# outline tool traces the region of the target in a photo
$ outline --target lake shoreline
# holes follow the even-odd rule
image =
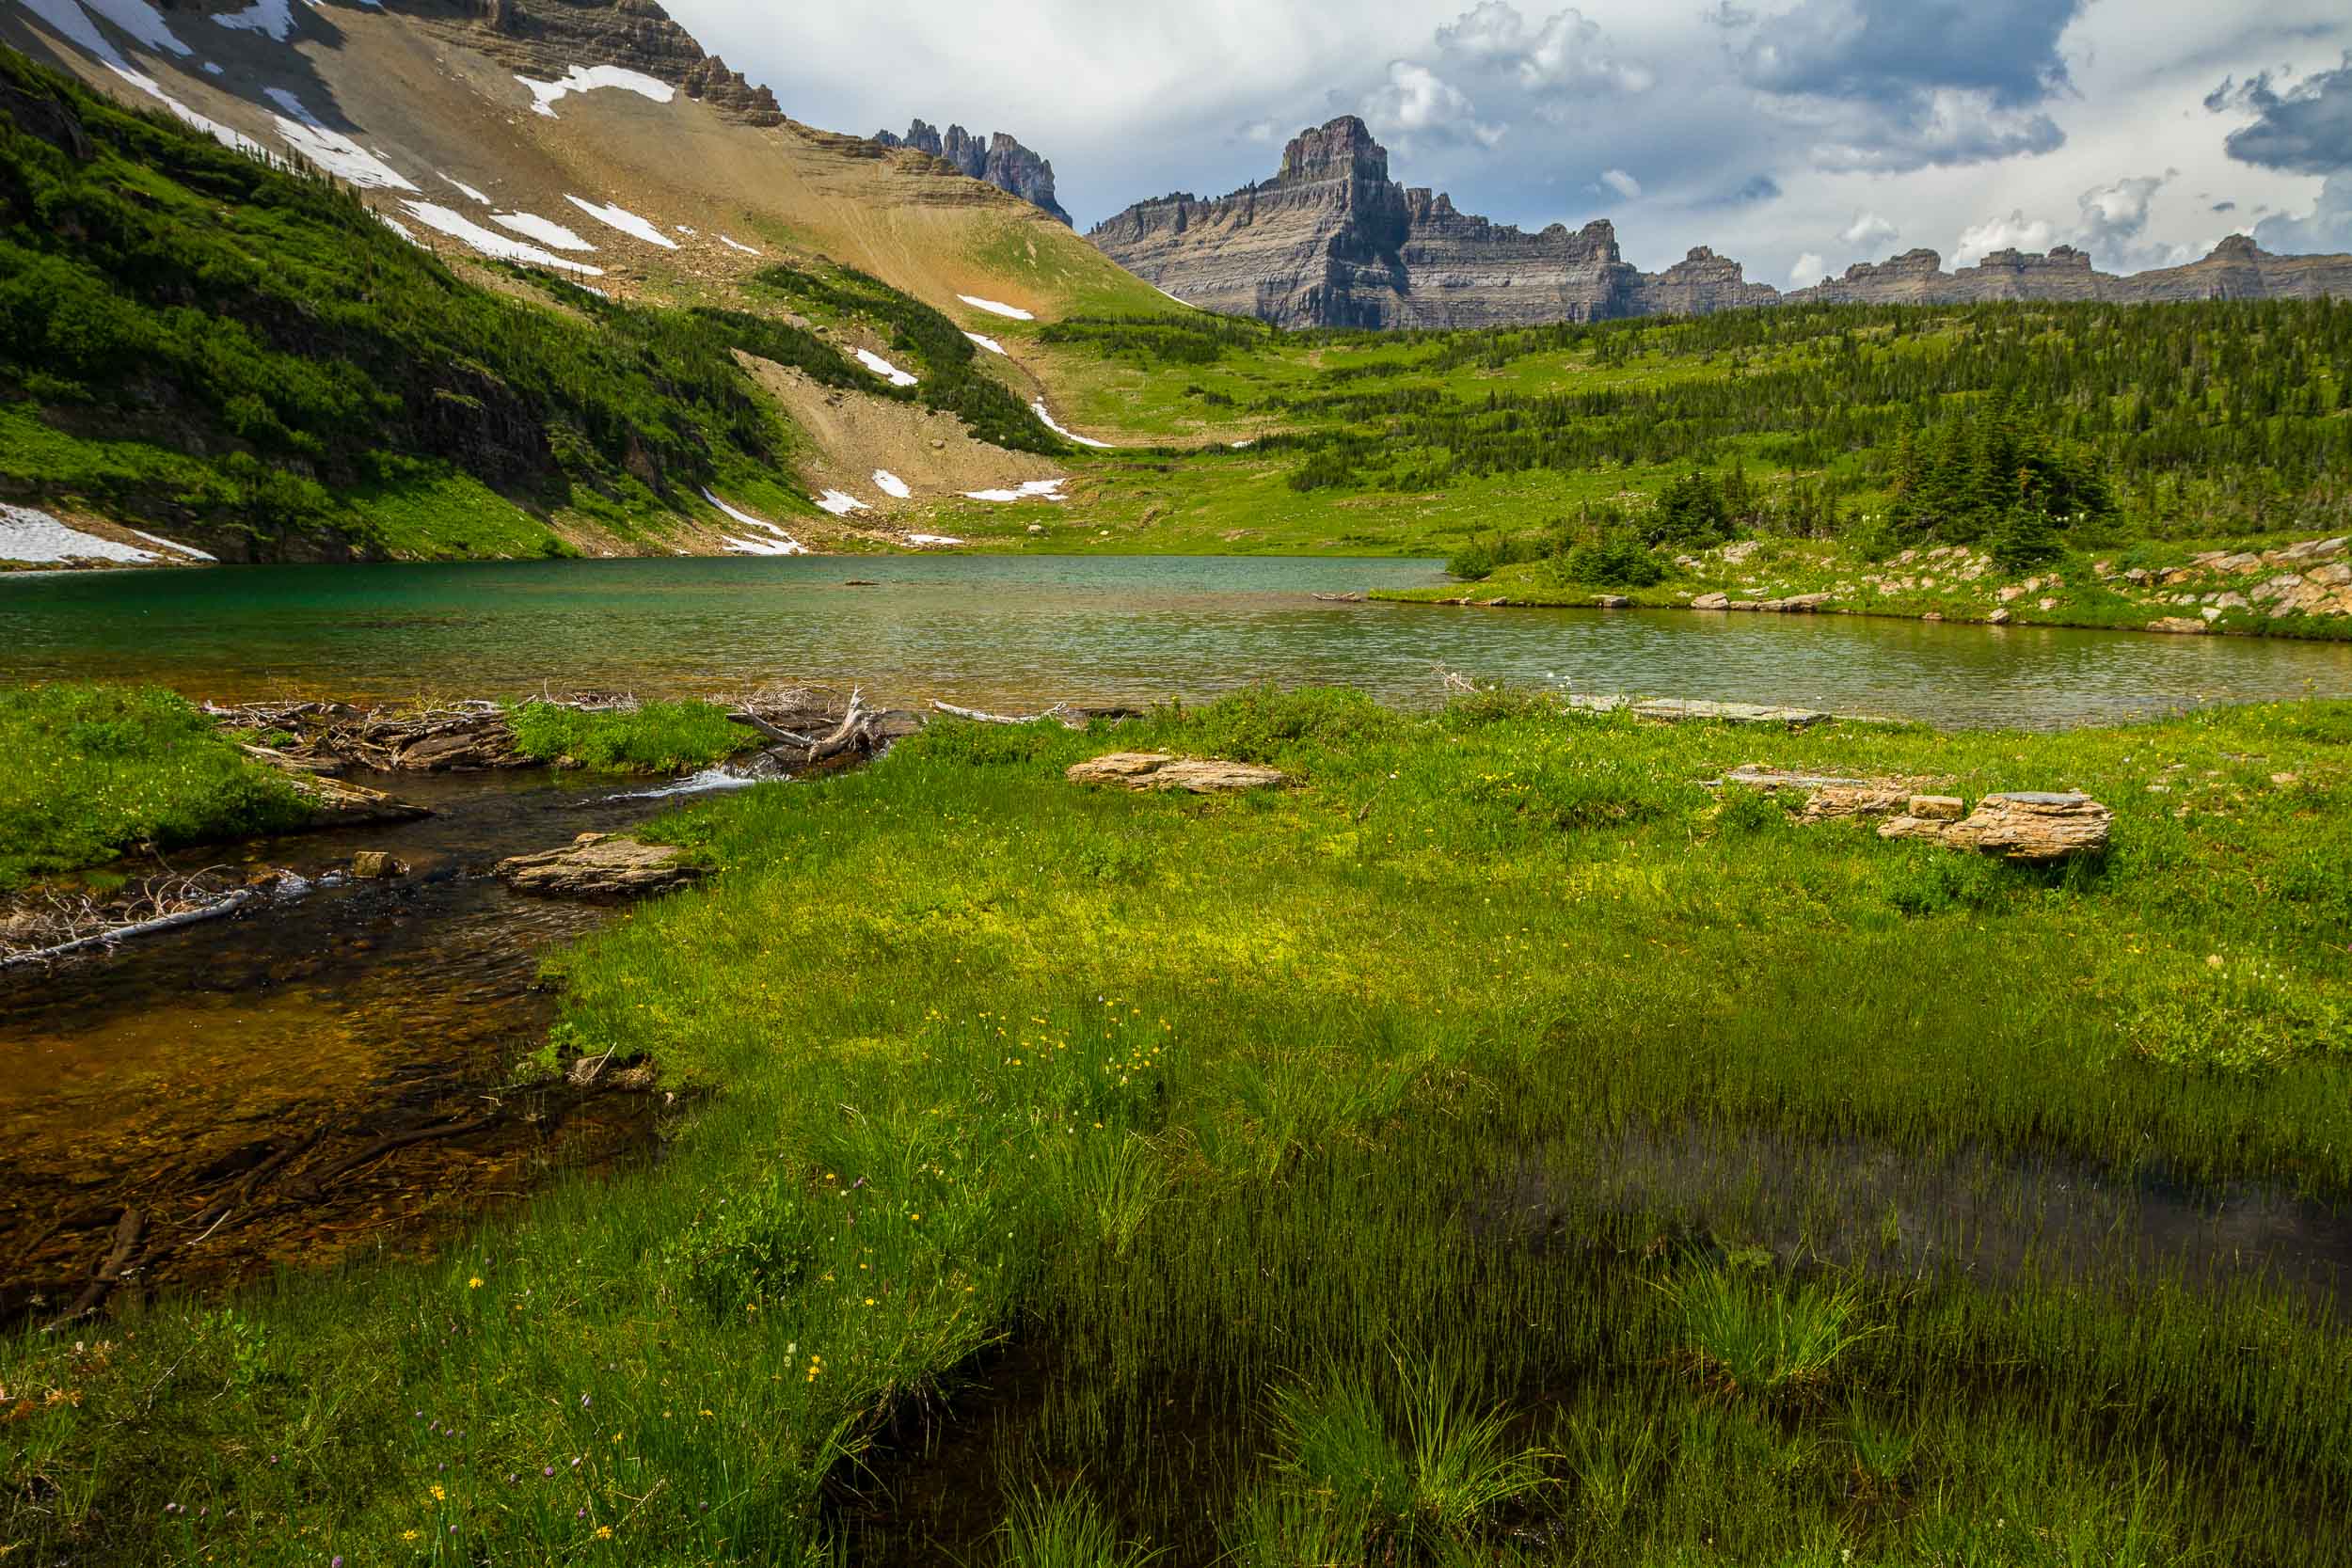
[[[1990,554],[1963,546],[1920,546],[1875,562],[1835,546],[1807,541],[1750,539],[1676,558],[1673,570],[1647,583],[1618,585],[1567,580],[1565,559],[1505,564],[1458,589],[1376,590],[1369,596],[1385,602],[1485,608],[1688,610],[1714,613],[1819,614],[2001,627],[2042,626],[2309,641],[2352,641],[2352,538],[2305,539],[2267,550],[2073,552],[2033,570],[2003,571]]]

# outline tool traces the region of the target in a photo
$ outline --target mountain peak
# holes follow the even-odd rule
[[[1283,183],[1335,179],[1379,182],[1389,179],[1389,155],[1361,119],[1351,114],[1338,117],[1320,127],[1304,130],[1287,144],[1278,182]]]
[[[1007,132],[993,132],[984,140],[952,121],[944,135],[920,118],[913,119],[904,136],[880,131],[870,139],[882,147],[913,149],[938,158],[969,178],[979,180],[1030,202],[1073,229],[1075,222],[1057,201],[1053,166]]]

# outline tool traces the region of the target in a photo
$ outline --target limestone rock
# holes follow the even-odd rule
[[[1914,796],[1907,803],[1904,815],[1922,821],[1959,821],[1965,816],[1965,802],[1959,797]]]
[[[1534,233],[1460,212],[1444,193],[1405,187],[1390,178],[1388,154],[1360,119],[1347,114],[1293,138],[1275,176],[1210,200],[1184,192],[1136,204],[1097,227],[1089,237],[1121,265],[1188,302],[1292,327],[1465,327],[1717,310],[1772,302],[1774,291],[1744,280],[1739,265],[1701,246],[1666,273],[1646,276],[1623,260],[1613,225],[1601,219],[1574,231],[1558,223]]]
[[[1988,624],[1994,626],[2007,626],[2012,619],[2011,612],[2004,608],[1994,610],[1988,618]]]
[[[1807,823],[1858,816],[1886,816],[1901,812],[1913,799],[1914,783],[1899,779],[1869,779],[1798,773],[1753,764],[1731,771],[1721,782],[1724,785],[1752,788],[1771,793],[1794,792],[1807,796],[1802,820]]]
[[[1809,727],[1828,721],[1832,716],[1822,712],[1793,707],[1691,699],[1633,699],[1622,696],[1572,693],[1566,700],[1570,710],[1596,713],[1629,712],[1637,717],[1661,721],[1711,721],[1734,724],[1762,725],[1796,729]]]
[[[1888,786],[1870,784],[1858,785],[1833,784],[1815,791],[1807,800],[1803,818],[1807,823],[1858,816],[1883,817],[1901,812],[1910,797],[1906,787],[1899,784]]]
[[[770,88],[754,85],[703,47],[653,0],[457,0],[455,17],[445,18],[421,7],[406,12],[412,24],[449,33],[455,41],[492,55],[524,74],[543,79],[563,78],[573,66],[585,62],[624,66],[654,76],[750,125],[781,125],[785,118]]]
[[[1727,610],[1731,602],[1727,594],[1719,591],[1699,595],[1692,601],[1690,608],[1695,610]]]
[[[352,878],[361,880],[378,880],[395,879],[405,875],[409,869],[405,863],[388,852],[379,850],[364,850],[354,854],[351,868]]]
[[[1597,597],[1594,602],[1596,608],[1616,610],[1631,608],[1633,601],[1629,597],[1621,595],[1604,594]]]
[[[2206,624],[2201,619],[2185,617],[2167,617],[2150,623],[2146,629],[2152,632],[2178,635],[2202,635],[2208,630]]]
[[[1139,791],[1178,791],[1196,794],[1229,793],[1284,784],[1284,774],[1271,768],[1222,759],[1183,759],[1165,753],[1117,752],[1072,766],[1065,774],[1071,782],[1089,784],[1110,784]]]
[[[517,892],[593,902],[613,902],[670,891],[698,879],[701,871],[684,862],[684,851],[677,847],[650,845],[624,836],[584,834],[569,847],[535,854],[510,858],[500,863],[495,872]]]
[[[1973,813],[1959,820],[1908,814],[1884,822],[1879,831],[1883,838],[1926,840],[2021,863],[2043,864],[2104,853],[2110,843],[2111,812],[2106,805],[2080,794],[2015,793],[1985,797]]]
[[[2002,300],[2110,301],[2344,297],[2352,294],[2352,257],[2272,257],[2240,235],[2194,264],[2125,277],[2098,272],[2086,251],[2061,245],[2044,256],[2006,249],[1948,274],[1936,251],[1919,249],[1788,294],[1745,279],[1740,264],[1701,245],[1661,274],[1644,274],[1623,259],[1613,224],[1599,219],[1575,230],[1558,223],[1534,233],[1457,211],[1448,195],[1391,181],[1388,153],[1360,119],[1347,114],[1293,138],[1274,177],[1209,199],[1184,191],[1135,204],[1093,229],[1089,238],[1120,265],[1189,303],[1288,327],[1392,328],[1473,327],[1659,315],[1689,315],[1788,303],[1960,304]]]
[[[2335,538],[2309,541],[2271,553],[2265,559],[2274,564],[2296,564],[2330,559],[2344,552],[2348,546],[2352,546],[2352,536],[2341,536]]]
[[[985,142],[958,124],[951,124],[944,135],[919,119],[914,120],[904,137],[882,131],[871,139],[886,148],[913,148],[943,161],[960,172],[1023,198],[1073,229],[1074,221],[1057,200],[1053,165],[1006,133],[993,133]]]

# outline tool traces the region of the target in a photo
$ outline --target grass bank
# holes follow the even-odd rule
[[[592,709],[548,702],[531,702],[514,705],[506,713],[522,754],[542,761],[613,772],[675,773],[705,768],[759,745],[757,734],[732,721],[723,707],[698,700],[649,701],[619,709]]]
[[[687,1099],[657,1168],[553,1192],[519,1221],[452,1242],[437,1263],[293,1281],[220,1305],[167,1304],[8,1349],[5,1539],[87,1563],[1130,1561],[1146,1542],[1178,1563],[2301,1563],[2336,1560],[2352,1475],[2351,1338],[2323,1282],[2165,1227],[2167,1205],[2211,1187],[2321,1252],[2352,1189],[2352,705],[2286,705],[2055,737],[1831,727],[1797,735],[1571,717],[1500,696],[1414,719],[1327,692],[1242,697],[1111,732],[942,725],[857,776],[749,791],[669,820],[716,874],[707,890],[646,907],[563,959],[564,1049],[646,1056]],[[1701,782],[1750,761],[1935,780],[1949,792],[2084,787],[2116,807],[2115,847],[2102,864],[2043,874],[1877,839],[1865,823],[1800,824],[1769,798],[1720,798]],[[1060,774],[1083,754],[1148,746],[1273,762],[1296,787],[1216,802],[1074,790]]]
[[[2003,571],[1987,552],[1958,546],[1915,547],[1877,559],[1835,542],[1757,539],[1662,559],[1632,582],[1594,571],[1595,552],[1575,550],[1497,565],[1476,577],[1441,587],[1376,591],[1375,597],[1405,602],[1584,608],[1609,598],[1643,608],[1686,609],[1706,595],[1720,594],[1740,607],[1800,596],[1817,598],[1813,611],[2004,625],[2141,629],[2334,641],[2352,640],[2352,567],[2341,546],[2328,557],[2300,563],[2262,561],[2256,548],[2230,556],[2227,543],[2141,544],[2127,549],[2070,552],[2036,567]],[[2298,542],[2269,541],[2273,552]]]
[[[232,840],[297,827],[314,815],[282,776],[241,754],[191,703],[161,689],[68,685],[0,690],[0,755],[10,760],[0,771],[0,892],[20,886],[32,877],[101,865],[141,845],[162,849]]]

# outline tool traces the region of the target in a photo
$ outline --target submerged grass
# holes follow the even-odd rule
[[[427,1264],[287,1281],[216,1307],[168,1303],[10,1347],[0,1538],[81,1563],[1099,1561],[1162,1550],[1170,1564],[2341,1562],[2352,1479],[2352,1339],[2334,1299],[2231,1259],[2152,1254],[2126,1219],[2090,1239],[2055,1234],[2002,1271],[1841,1217],[1871,1169],[1961,1152],[2352,1197],[2352,1040],[2328,1024],[2352,994],[2352,705],[2287,704],[2052,737],[1837,727],[1793,735],[1582,718],[1500,696],[1419,719],[1334,692],[1255,693],[1119,730],[938,726],[863,773],[700,805],[668,825],[715,869],[707,890],[646,907],[561,960],[565,1049],[648,1057],[683,1098],[658,1166],[602,1184],[567,1184]],[[1751,762],[1942,780],[1951,793],[2082,786],[2117,808],[2106,863],[2054,874],[1984,866],[1720,800],[1702,782]],[[1211,802],[1073,789],[1061,769],[1090,752],[1142,747],[1273,761],[1298,787]],[[1643,1129],[1732,1140],[1756,1131],[1823,1152],[1804,1173],[1707,1193],[1625,1175],[1612,1152]],[[992,1421],[906,1447],[888,1418],[1005,1376]],[[894,1499],[930,1485],[980,1500],[985,1526],[946,1541],[893,1526]],[[1768,1210],[1794,1202],[1806,1242],[1767,1245]],[[2176,994],[2198,1027],[2152,1037]]]
[[[311,814],[283,778],[241,754],[193,705],[173,693],[156,689],[59,684],[0,689],[0,891],[17,887],[32,877],[103,864],[141,845],[164,850],[274,832],[297,825]]]

